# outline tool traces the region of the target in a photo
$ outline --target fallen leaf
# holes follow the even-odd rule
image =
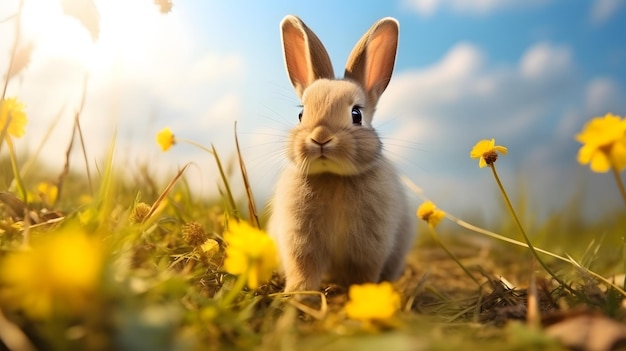
[[[616,321],[599,314],[588,312],[567,316],[561,320],[546,327],[545,331],[547,335],[553,337],[558,340],[565,346],[571,349],[577,350],[598,351],[606,351],[615,350],[626,346],[626,326]]]

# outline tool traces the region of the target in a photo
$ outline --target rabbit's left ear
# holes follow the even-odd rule
[[[388,17],[382,19],[377,22],[366,32],[353,49],[346,64],[345,75],[346,78],[356,81],[362,85],[366,91],[369,100],[375,105],[389,83],[394,67],[398,43],[399,25],[397,21],[393,18]]]
[[[288,74],[293,86],[300,98],[305,89],[316,80],[321,78],[334,79],[333,68],[328,53],[319,39],[304,23],[301,19],[295,16],[287,15],[281,23],[281,28],[284,56],[285,61]]]

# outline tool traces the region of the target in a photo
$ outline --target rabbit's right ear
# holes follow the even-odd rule
[[[355,46],[350,55],[346,66],[345,77],[359,82],[365,89],[369,99],[374,106],[388,85],[393,71],[398,44],[399,26],[397,20],[388,17],[382,19],[377,22],[366,32]]]
[[[281,23],[281,29],[284,57],[288,74],[292,84],[299,97],[301,97],[305,89],[314,81],[320,78],[334,79],[334,74],[331,62],[328,53],[319,39],[304,23],[302,20],[295,16],[287,15]]]

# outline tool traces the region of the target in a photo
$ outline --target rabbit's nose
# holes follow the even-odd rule
[[[311,141],[319,146],[323,146],[328,144],[329,143],[333,140],[333,136],[332,133],[330,133],[328,129],[324,127],[316,127],[310,135],[310,139]]]
[[[314,138],[311,138],[311,141],[321,147],[325,146],[326,145],[332,141],[332,138],[328,139],[324,141],[319,141]]]

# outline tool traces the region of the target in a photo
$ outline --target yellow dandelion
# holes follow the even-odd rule
[[[93,222],[97,220],[98,216],[98,211],[92,207],[88,207],[84,210],[78,212],[77,216],[78,220],[81,225],[86,226]]]
[[[379,284],[369,283],[361,285],[352,285],[349,289],[349,300],[345,306],[345,311],[349,319],[365,321],[371,321],[375,320],[384,321],[390,319],[400,307],[400,296],[389,282],[383,282]]]
[[[103,252],[101,243],[95,240],[80,230],[67,230],[57,233],[50,233],[50,237],[38,243],[30,250],[11,253],[5,257],[0,265],[0,281],[2,285],[0,296],[4,304],[23,311],[34,318],[44,318],[58,312],[77,313],[83,312],[92,302],[94,295],[98,290],[103,264]]]
[[[4,133],[6,130],[6,136],[20,137],[25,134],[25,127],[27,123],[27,118],[24,109],[24,105],[16,98],[8,98],[0,101],[0,133]]]
[[[576,135],[575,139],[583,144],[579,150],[577,158],[579,163],[583,165],[589,164],[592,171],[599,173],[604,173],[609,171],[613,166],[618,172],[626,168],[626,119],[623,119],[619,116],[609,113],[602,117],[595,117],[584,126],[582,132]]]
[[[51,205],[55,203],[57,199],[58,195],[58,188],[56,185],[49,182],[42,182],[37,185],[37,191],[40,197],[43,201],[49,205]]]
[[[507,153],[507,148],[503,146],[495,145],[495,138],[490,140],[480,140],[473,148],[470,153],[470,158],[479,158],[479,167],[481,168],[492,165],[496,161],[498,157],[498,152],[505,154]]]
[[[247,286],[251,289],[256,289],[263,282],[268,281],[271,277],[278,264],[277,248],[273,239],[266,233],[253,227],[246,222],[229,221],[228,226],[228,231],[224,233],[224,239],[227,243],[226,252],[226,258],[224,262],[224,268],[228,273],[236,275],[246,274]]]
[[[176,144],[176,140],[174,135],[170,128],[164,128],[156,134],[156,141],[163,151],[165,151],[169,150],[172,146]]]
[[[219,245],[217,241],[213,239],[207,239],[200,247],[200,248],[204,254],[210,255],[218,252],[219,250]]]
[[[437,226],[445,216],[445,212],[437,208],[432,201],[426,201],[419,206],[417,210],[417,217],[427,222],[433,228]]]

